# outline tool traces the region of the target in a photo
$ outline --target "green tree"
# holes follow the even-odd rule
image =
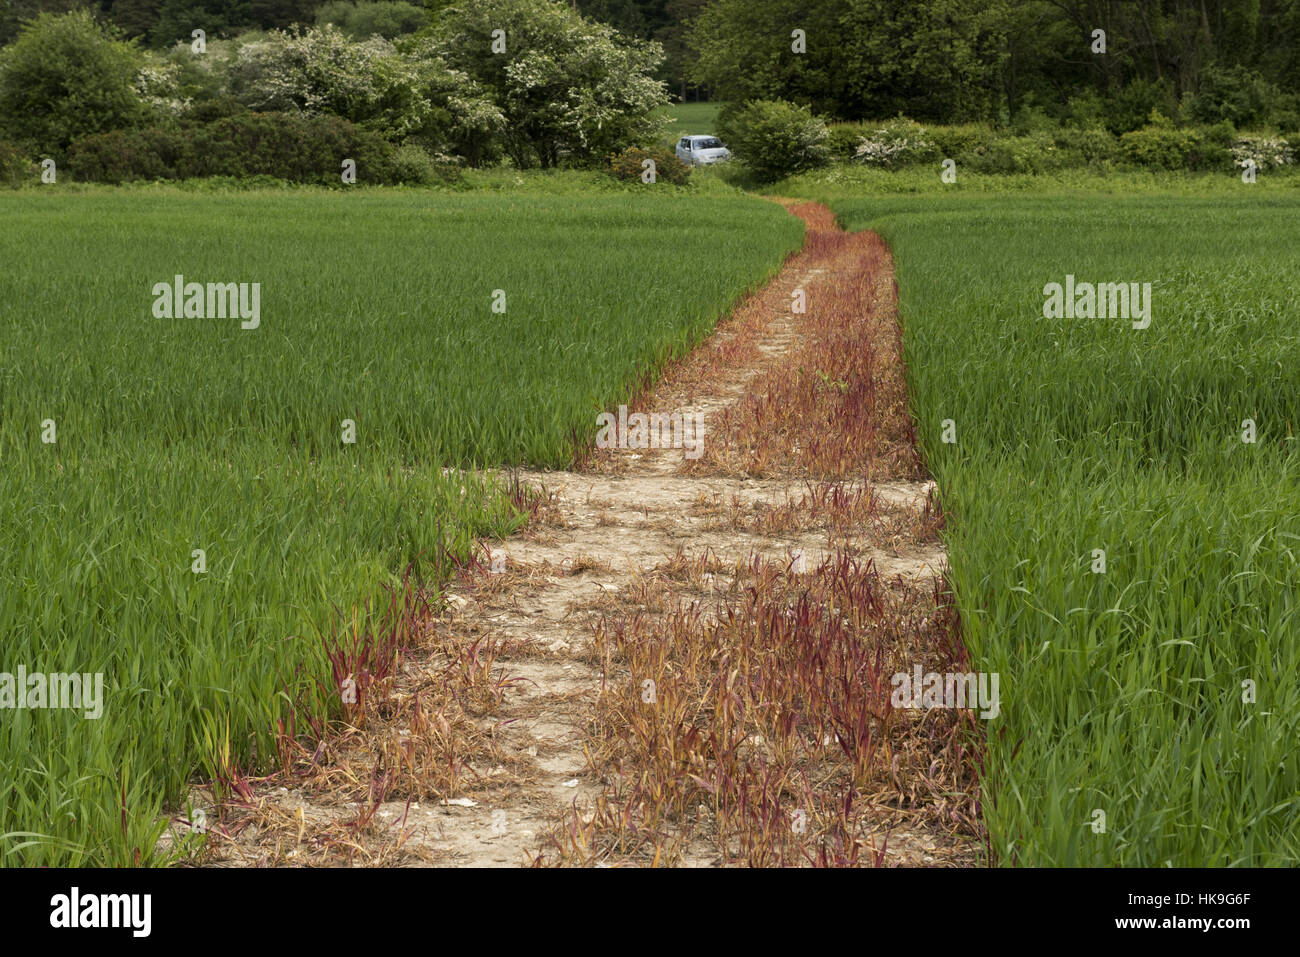
[[[147,63],[143,53],[121,38],[116,26],[98,24],[88,11],[80,10],[61,15],[43,14],[26,25],[15,40],[0,51],[0,125],[9,137],[28,144],[40,152],[61,156],[70,142],[83,134],[134,127],[149,119],[149,110],[140,93],[141,72]]]
[[[1300,0],[1203,0],[1173,3],[1162,0],[1001,0],[1007,48],[1005,87],[1011,111],[1031,104],[1057,114],[1073,112],[1072,103],[1102,98],[1104,123],[1117,133],[1137,128],[1153,107],[1173,115],[1181,102],[1183,120],[1222,116],[1263,123],[1294,110],[1294,95],[1300,85]],[[1093,52],[1094,34],[1098,29],[1105,32],[1105,54]]]
[[[848,12],[847,0],[770,0],[759,5],[743,0],[716,0],[698,15],[688,39],[696,55],[688,70],[690,78],[716,98],[734,102],[782,98],[808,104],[818,111],[842,115],[855,112],[844,96],[845,47],[856,39],[844,36],[839,21]],[[803,31],[804,51],[795,52],[796,30]]]
[[[252,110],[337,115],[398,143],[411,139],[439,153],[454,150],[462,144],[473,161],[486,138],[504,126],[501,114],[470,77],[449,67],[430,38],[413,39],[400,48],[378,36],[354,42],[332,24],[297,34],[277,30],[237,46],[228,68],[228,92]]]
[[[390,40],[401,35],[415,32],[429,22],[430,15],[424,8],[396,0],[384,0],[380,2],[352,2],[348,0],[331,0],[318,9],[316,15],[316,25],[334,24],[354,39],[364,39],[376,34]]]
[[[693,21],[711,0],[576,0],[577,9],[587,17],[610,25],[625,34],[662,43],[666,56],[656,74],[685,100],[693,85],[688,78],[688,68],[693,57],[685,40]]]
[[[7,43],[17,36],[24,23],[34,19],[43,13],[61,14],[77,9],[95,10],[96,4],[91,0],[0,0],[0,44]]]
[[[1000,99],[1000,67],[1003,43],[997,0],[931,0],[923,5],[906,0],[771,0],[757,5],[745,0],[715,0],[697,18],[689,36],[697,54],[691,75],[718,98],[735,101],[783,97],[843,119],[880,118],[903,111],[924,120],[945,121],[987,116],[995,112]]]
[[[665,52],[665,61],[662,72],[670,87],[684,101],[690,96],[698,96],[701,91],[691,79],[690,73],[695,54],[688,41],[695,21],[708,5],[710,0],[668,0],[666,11],[668,15],[667,22],[654,32],[653,37],[663,45]]]
[[[231,34],[252,22],[248,0],[163,0],[156,21],[149,31],[149,38],[156,45],[162,46],[181,40],[189,42],[195,29],[202,29],[209,38]]]
[[[1003,33],[1003,5],[992,0],[929,0],[924,5],[901,0],[847,0],[847,8],[839,19],[839,35],[845,38],[838,93],[848,109],[846,118],[893,116],[901,112],[918,119],[945,122],[993,118],[1002,102],[1000,73],[1005,40]]]
[[[667,102],[664,84],[652,75],[662,59],[662,48],[657,43],[622,37],[610,26],[589,21],[567,5],[543,0],[475,0],[449,8],[439,19],[437,30],[442,54],[451,66],[469,75],[489,93],[507,121],[503,135],[506,151],[518,166],[554,167],[566,155],[583,162],[601,159],[625,147],[655,140],[663,124],[652,112]]]
[[[724,109],[719,115],[718,126],[719,135],[739,160],[745,163],[759,181],[768,182],[793,174],[826,165],[831,159],[828,128],[808,108],[779,100],[769,101],[759,100]]]
[[[110,14],[111,18],[127,37],[137,37],[152,41],[151,35],[158,21],[164,0],[113,0]],[[168,42],[179,39],[179,37],[167,37]]]

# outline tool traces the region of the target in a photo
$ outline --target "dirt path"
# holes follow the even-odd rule
[[[800,757],[747,725],[739,748],[691,755],[691,777],[672,769],[681,729],[706,725],[716,734],[730,718],[701,719],[716,691],[715,658],[746,638],[726,624],[759,600],[787,609],[811,596],[838,611],[845,603],[827,590],[846,567],[877,589],[865,598],[891,646],[876,655],[900,668],[954,654],[935,608],[935,581],[945,567],[930,492],[912,448],[898,350],[892,265],[878,237],[843,235],[823,206],[787,204],[809,224],[808,242],[775,279],[747,299],[705,344],[671,369],[632,411],[702,416],[702,456],[688,459],[681,447],[596,450],[577,472],[516,472],[519,481],[540,492],[529,527],[509,541],[485,545],[484,561],[455,580],[376,705],[354,718],[354,728],[274,777],[231,788],[211,852],[213,863],[362,862],[496,866],[535,863],[767,863],[767,846],[801,850],[813,834],[839,848],[831,862],[857,861],[859,849],[879,863],[970,863],[977,857],[975,790],[952,721],[891,716],[876,691],[842,695],[835,707],[866,701],[865,753],[849,747],[849,733],[833,729],[800,738]],[[791,837],[750,834],[749,784],[733,785],[739,805],[713,786],[714,811],[694,805],[705,765],[784,774],[779,790],[815,818]],[[649,702],[656,730],[673,708],[685,708],[670,735],[653,731],[639,744],[637,708]],[[715,648],[709,662],[660,653],[667,633],[680,633],[686,645]],[[648,781],[660,773],[675,780],[672,796],[646,800]],[[828,810],[846,787],[858,801],[852,813]],[[835,310],[867,318],[849,339]]]

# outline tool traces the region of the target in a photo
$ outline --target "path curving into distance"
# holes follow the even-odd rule
[[[917,454],[907,410],[892,259],[878,235],[842,232],[824,205],[781,201],[808,227],[804,248],[622,414],[612,409],[614,447],[594,449],[575,471],[515,473],[532,494],[529,526],[508,541],[484,544],[483,560],[451,582],[386,701],[319,748],[308,773],[261,780],[223,811],[228,825],[210,843],[214,864],[336,863],[513,866],[532,863],[585,865],[970,864],[978,861],[981,835],[969,719],[960,713],[904,710],[890,705],[890,675],[914,670],[965,670],[953,614],[940,593],[945,559],[930,483]],[[637,447],[636,414],[700,425],[664,435],[666,447]]]

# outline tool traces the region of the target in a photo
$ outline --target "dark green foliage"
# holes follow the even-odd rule
[[[91,133],[126,128],[143,123],[148,114],[134,84],[144,62],[142,54],[120,38],[114,29],[97,24],[87,11],[79,11],[63,16],[45,14],[25,27],[19,37],[0,51],[0,128],[8,137],[31,145],[34,151],[59,157],[73,139]]]
[[[0,4],[0,44],[8,43],[16,37],[24,24],[37,18],[42,14],[62,14],[78,9],[91,9],[96,5],[89,0],[3,0]]]
[[[376,2],[353,2],[349,0],[332,0],[320,7],[316,14],[316,25],[334,24],[353,39],[364,39],[376,34],[391,39],[397,36],[414,32],[427,24],[429,20],[428,12],[420,6],[398,0],[380,0]]]
[[[1153,82],[1139,77],[1118,90],[1107,99],[1103,114],[1103,121],[1108,129],[1117,135],[1141,129],[1147,122],[1153,111],[1168,117],[1177,116],[1177,105],[1172,86],[1164,81]]]
[[[167,47],[180,40],[190,41],[193,29],[203,29],[209,39],[232,35],[250,27],[264,29],[285,28],[295,24],[310,24],[314,19],[319,0],[112,0],[102,5],[114,22],[130,37],[138,37],[157,48]]]
[[[1297,96],[1284,94],[1277,86],[1255,71],[1241,65],[1225,70],[1210,68],[1202,74],[1198,91],[1190,97],[1187,112],[1191,119],[1207,124],[1225,121],[1238,126],[1250,127],[1267,124],[1281,118],[1280,114],[1294,113],[1298,103]]]
[[[624,34],[662,43],[666,59],[655,75],[668,83],[669,91],[682,99],[700,99],[700,91],[688,74],[695,55],[690,44],[690,33],[695,20],[711,0],[576,0],[577,9],[585,16],[611,25]]]
[[[149,37],[154,46],[167,46],[178,41],[190,42],[194,30],[202,29],[209,38],[230,34],[245,24],[252,23],[250,4],[245,0],[162,0],[159,6],[157,18],[149,29]]]
[[[955,159],[962,166],[970,162],[972,156],[979,156],[987,153],[997,139],[997,135],[993,129],[985,125],[963,125],[926,127],[942,157]]]
[[[1003,174],[1027,173],[1031,174],[1044,173],[1061,167],[1062,159],[1057,152],[1052,136],[1046,133],[1034,133],[1021,136],[995,136],[976,149],[957,156],[958,165],[976,172]]]
[[[344,158],[356,160],[358,184],[381,184],[395,181],[391,146],[379,136],[362,130],[353,124],[335,116],[302,116],[285,113],[252,113],[223,118],[194,130],[180,173],[184,176],[230,175],[234,176],[269,175],[295,182],[339,185]]]
[[[147,128],[90,134],[75,141],[69,150],[67,165],[74,179],[115,184],[134,180],[173,179],[178,175],[177,170],[186,146],[183,133],[155,128]]]
[[[461,169],[453,163],[436,159],[421,147],[411,142],[395,148],[391,162],[395,181],[410,185],[432,185],[455,186],[464,184]]]
[[[0,186],[16,188],[24,184],[37,182],[38,168],[15,144],[0,140]]]
[[[737,158],[743,162],[760,182],[765,182],[826,165],[831,160],[831,150],[827,143],[829,135],[825,124],[808,109],[782,100],[760,100],[724,110],[718,116],[718,134]]]
[[[924,120],[950,122],[993,115],[999,99],[999,59],[1006,41],[987,0],[933,0],[924,4],[901,0],[773,0],[756,5],[749,0],[716,0],[696,20],[691,38],[699,54],[690,67],[692,77],[719,99],[737,100],[786,98],[843,119],[881,118],[903,112]],[[796,51],[795,29],[803,30],[804,52]]]
[[[1063,127],[1053,133],[1053,141],[1056,148],[1062,153],[1062,166],[1089,166],[1104,167],[1119,159],[1120,153],[1117,140],[1111,133],[1103,128],[1085,128]]]
[[[1213,0],[1180,4],[1149,0],[901,0],[716,0],[694,20],[688,37],[697,55],[688,64],[689,75],[716,99],[737,100],[784,97],[842,120],[881,119],[901,112],[927,122],[1006,122],[1031,109],[1084,128],[1104,125],[1116,135],[1142,128],[1152,109],[1183,119],[1206,124],[1226,119],[1240,125],[1290,127],[1300,120],[1300,3],[1295,0]],[[806,53],[791,49],[793,29],[806,32]],[[1093,52],[1093,30],[1105,29],[1106,52]],[[1017,129],[1023,136],[1043,130]]]
[[[184,117],[184,122],[189,125],[198,126],[223,118],[245,114],[250,112],[248,108],[233,97],[227,96],[219,96],[208,99],[203,99],[194,104]]]
[[[1175,127],[1158,123],[1124,134],[1120,139],[1121,150],[1126,159],[1142,167],[1167,170],[1230,168],[1231,164],[1227,151],[1209,142],[1204,132],[1196,129]]]
[[[136,180],[223,176],[238,177],[267,176],[290,182],[340,186],[343,159],[356,161],[358,184],[389,184],[401,181],[430,182],[441,176],[427,155],[413,147],[404,148],[400,164],[391,145],[379,136],[335,116],[304,116],[296,114],[242,112],[199,125],[172,130],[154,127],[89,135],[74,142],[69,152],[69,168],[76,179],[114,183]]]
[[[863,132],[861,125],[841,125],[829,129],[826,144],[833,159],[839,161],[848,161],[852,159]]]

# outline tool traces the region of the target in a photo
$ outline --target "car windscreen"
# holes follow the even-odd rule
[[[723,144],[715,137],[707,137],[694,140],[693,144],[693,148],[698,149],[710,149],[721,148]]]

